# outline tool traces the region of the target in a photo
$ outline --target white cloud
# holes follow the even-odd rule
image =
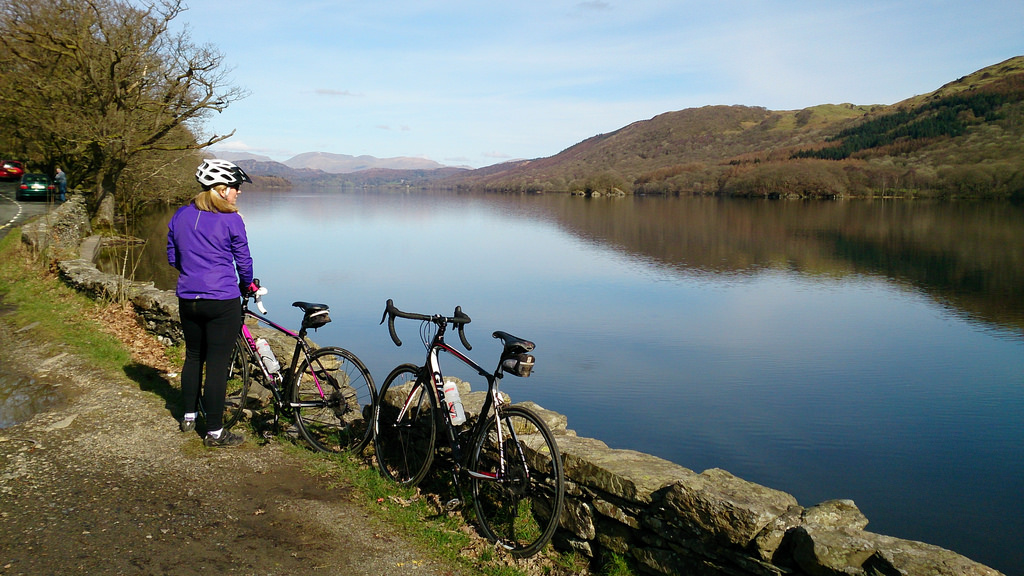
[[[357,95],[347,90],[320,89],[317,89],[313,92],[318,95],[329,96],[340,96],[344,97],[355,96]]]

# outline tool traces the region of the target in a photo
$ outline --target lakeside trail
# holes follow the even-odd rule
[[[23,374],[61,389],[64,401],[28,421],[0,431],[0,575],[127,574],[196,575],[200,574],[279,575],[469,575],[477,572],[432,558],[353,499],[353,491],[301,468],[305,460],[277,442],[261,443],[248,436],[245,446],[232,449],[205,449],[198,434],[181,434],[174,417],[177,383],[160,390],[143,390],[133,377],[106,374],[50,344],[33,340],[31,325],[16,333],[3,318],[8,311],[0,300],[0,360],[6,372]],[[139,328],[129,312],[108,311],[102,322],[133,350],[134,369],[162,374],[178,371],[168,363],[159,344]]]

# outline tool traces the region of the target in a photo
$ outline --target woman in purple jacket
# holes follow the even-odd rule
[[[180,423],[181,431],[193,432],[200,401],[205,409],[206,427],[205,445],[209,447],[237,446],[245,440],[242,436],[222,429],[222,421],[225,404],[226,383],[232,349],[241,327],[242,317],[240,301],[241,291],[248,290],[253,281],[253,269],[244,222],[235,204],[241,183],[252,181],[241,168],[228,161],[211,159],[198,166],[195,177],[204,188],[191,203],[177,210],[169,223],[167,251],[169,264],[180,272],[176,290],[179,301],[179,312],[186,345],[185,361],[181,376],[184,416]],[[205,382],[200,386],[204,364],[206,369]]]

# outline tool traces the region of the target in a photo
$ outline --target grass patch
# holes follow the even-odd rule
[[[469,533],[463,516],[457,513],[440,512],[440,501],[433,491],[444,491],[441,485],[431,485],[427,492],[414,488],[402,487],[383,477],[365,456],[336,456],[312,452],[300,442],[293,442],[281,435],[277,439],[289,452],[302,459],[305,471],[324,480],[329,488],[345,488],[351,490],[355,501],[390,527],[398,529],[409,541],[436,558],[486,576],[503,576],[574,575],[590,573],[586,559],[573,554],[561,554],[549,548],[537,556],[545,559],[530,568],[511,560],[507,554],[497,552],[494,548]],[[440,470],[436,473],[442,477],[448,472]],[[625,572],[613,576],[627,576]]]
[[[634,572],[628,562],[621,556],[617,554],[612,554],[602,568],[601,573],[607,576],[633,576]]]
[[[10,231],[0,242],[0,295],[5,305],[15,308],[8,318],[17,329],[32,325],[29,334],[32,340],[85,358],[102,369],[120,372],[131,363],[131,356],[123,344],[114,336],[103,332],[99,323],[93,319],[100,304],[61,283],[54,274],[46,270],[29,250],[19,240],[21,236],[19,228]]]
[[[339,458],[329,458],[334,467],[329,477],[333,481],[352,488],[361,504],[392,526],[397,527],[407,536],[414,540],[423,548],[449,561],[477,569],[483,574],[500,574],[491,568],[467,560],[460,552],[471,545],[471,537],[462,530],[463,522],[459,516],[439,513],[436,505],[418,489],[399,486],[383,477],[363,459],[353,456]],[[526,574],[523,572],[499,572],[509,576]]]

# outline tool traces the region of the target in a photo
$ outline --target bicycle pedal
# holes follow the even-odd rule
[[[448,501],[444,506],[445,510],[451,512],[459,509],[462,505],[462,501],[457,498]]]

